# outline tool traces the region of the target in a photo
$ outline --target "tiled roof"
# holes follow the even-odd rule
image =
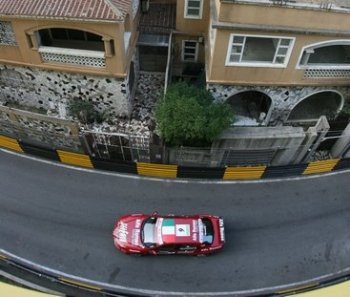
[[[11,15],[19,17],[29,17],[52,18],[63,18],[96,20],[117,21],[123,20],[129,9],[132,0],[0,0],[0,15]]]

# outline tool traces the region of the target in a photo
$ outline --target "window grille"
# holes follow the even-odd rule
[[[334,69],[306,69],[304,73],[304,78],[315,79],[320,78],[350,78],[350,70],[338,69],[340,70]]]

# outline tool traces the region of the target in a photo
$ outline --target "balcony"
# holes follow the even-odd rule
[[[39,48],[39,52],[41,56],[42,61],[46,63],[59,63],[75,65],[86,66],[101,68],[106,67],[105,57],[105,53],[101,51],[84,50],[80,49],[74,49],[54,47],[40,46]]]
[[[79,30],[62,28],[51,28],[47,29],[42,29],[31,35],[33,45],[37,47],[43,63],[54,63],[75,65],[102,68],[106,67],[106,61],[105,57],[112,53],[111,40],[102,38],[102,36],[88,32]]]

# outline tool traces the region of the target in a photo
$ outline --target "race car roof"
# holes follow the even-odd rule
[[[162,242],[164,244],[176,244],[181,243],[192,244],[196,243],[197,244],[203,242],[202,223],[200,219],[190,218],[159,218],[157,221],[157,232],[158,242]]]

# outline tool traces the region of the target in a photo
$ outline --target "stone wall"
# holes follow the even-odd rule
[[[78,123],[69,120],[59,119],[27,111],[13,109],[5,106],[0,106],[0,126],[1,134],[34,144],[47,147],[54,149],[67,149],[75,151],[83,151],[79,135],[79,127]]]
[[[50,71],[27,67],[17,67],[5,65],[0,65],[0,101],[5,102],[9,102],[13,101],[25,106],[30,106],[43,109],[48,110],[49,114],[58,115],[63,118],[67,115],[65,111],[68,101],[76,99],[92,102],[98,111],[109,111],[112,116],[129,116],[131,111],[130,92],[127,79],[119,79],[111,77],[103,77]]]
[[[208,89],[212,94],[215,99],[219,102],[224,102],[229,98],[234,95],[244,91],[258,91],[263,93],[270,97],[272,101],[271,107],[267,116],[268,126],[274,126],[284,124],[293,108],[300,102],[307,97],[313,94],[323,91],[335,91],[340,93],[345,101],[350,99],[350,88],[344,87],[324,87],[320,86],[310,87],[299,86],[293,87],[280,87],[258,86],[232,86],[213,84],[208,85]]]

